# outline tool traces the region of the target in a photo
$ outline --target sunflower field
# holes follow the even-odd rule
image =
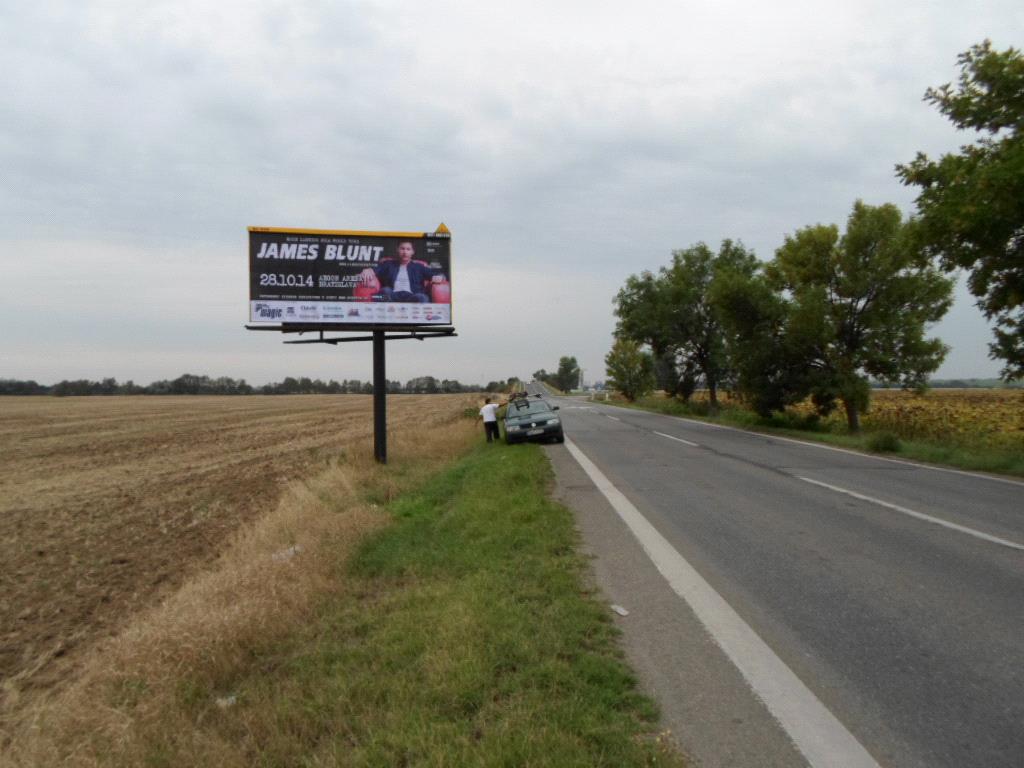
[[[866,431],[887,431],[905,439],[955,443],[967,447],[983,447],[1024,451],[1024,389],[932,389],[922,394],[901,390],[874,389],[871,394],[870,407],[862,416],[862,428]],[[838,431],[845,431],[845,415],[841,408],[822,421],[822,425]],[[793,408],[796,413],[809,414],[813,412],[811,404],[807,402]]]

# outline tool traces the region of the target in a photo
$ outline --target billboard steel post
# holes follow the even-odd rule
[[[373,334],[373,377],[374,439],[374,455],[377,462],[383,464],[387,463],[386,393],[387,388],[385,358],[385,331],[375,330]]]
[[[433,232],[296,229],[284,227],[248,227],[249,252],[249,330],[318,334],[318,338],[290,340],[285,344],[337,344],[351,342],[373,341],[373,391],[374,457],[378,463],[387,464],[386,379],[385,351],[386,341],[456,336],[452,323],[451,232],[442,222]],[[327,337],[324,333],[331,332],[373,332],[358,337]]]

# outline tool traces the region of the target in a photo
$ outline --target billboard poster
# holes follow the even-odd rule
[[[437,232],[379,232],[318,230],[260,227],[249,227],[250,323],[281,323],[367,325],[451,325],[451,235],[442,224]]]

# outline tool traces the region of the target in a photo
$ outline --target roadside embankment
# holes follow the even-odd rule
[[[607,609],[585,587],[586,560],[579,554],[571,512],[549,500],[550,466],[536,446],[475,445],[479,430],[466,418],[435,439],[394,439],[388,467],[348,462],[291,488],[277,512],[246,531],[213,570],[194,579],[95,653],[78,682],[25,715],[5,756],[17,765],[57,764],[90,766],[255,765],[679,765],[680,759],[656,733],[655,706],[637,691],[632,674],[624,665]]]

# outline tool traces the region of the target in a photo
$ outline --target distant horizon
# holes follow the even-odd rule
[[[616,326],[612,301],[629,276],[668,265],[673,250],[732,239],[769,261],[788,235],[816,223],[844,225],[855,202],[890,203],[912,216],[918,191],[901,183],[894,168],[923,152],[934,158],[974,141],[923,99],[926,89],[957,81],[959,55],[988,37],[999,51],[1018,44],[1024,16],[1020,0],[990,0],[974,5],[945,0],[824,4],[734,2],[693,7],[642,0],[630,3],[409,4],[320,2],[206,4],[190,0],[150,0],[130,12],[106,3],[7,4],[0,57],[9,82],[0,97],[5,123],[0,149],[0,253],[4,253],[0,298],[0,358],[4,374],[60,382],[111,373],[133,380],[162,380],[186,369],[227,369],[248,381],[276,381],[298,368],[319,379],[373,376],[367,345],[283,347],[271,334],[249,332],[248,226],[265,224],[294,229],[431,232],[443,221],[451,232],[450,312],[459,338],[388,348],[388,374],[402,381],[423,370],[443,368],[446,378],[486,382],[514,370],[550,369],[562,355],[574,356],[589,380],[601,380]],[[937,377],[997,377],[1002,363],[987,357],[994,333],[959,273],[952,310],[928,331],[951,348]]]
[[[244,383],[252,387],[257,388],[280,384],[287,378],[298,380],[307,379],[313,382],[318,380],[325,384],[332,382],[341,383],[355,381],[362,383],[372,383],[372,377],[345,376],[319,377],[289,374],[281,379],[258,382],[251,381],[244,377],[238,377],[185,372],[174,377],[157,378],[145,384],[140,383],[130,378],[105,377],[93,378],[84,377],[59,379],[50,383],[42,382],[34,378],[0,377],[0,382],[25,383],[34,383],[42,387],[51,388],[61,383],[85,381],[99,383],[112,378],[118,386],[123,386],[130,383],[139,387],[147,387],[160,382],[172,382],[184,376],[193,376],[210,380],[229,379],[237,383]],[[994,388],[1024,388],[1024,380],[1016,380],[1006,381],[996,376],[945,376],[928,378],[928,384],[955,382],[991,382]],[[445,381],[456,382],[464,387],[480,385],[482,392],[486,384],[507,382],[509,377],[482,382],[470,380],[464,381],[455,377],[438,376],[428,373],[410,377],[388,378],[388,382],[405,384],[418,379],[432,378],[439,383]],[[606,378],[585,380],[584,387],[605,383]],[[517,377],[519,381],[528,383],[535,380],[531,377]],[[873,386],[883,384],[880,380],[869,379]],[[898,386],[890,386],[886,388],[903,389]],[[697,391],[705,388],[698,385]]]

